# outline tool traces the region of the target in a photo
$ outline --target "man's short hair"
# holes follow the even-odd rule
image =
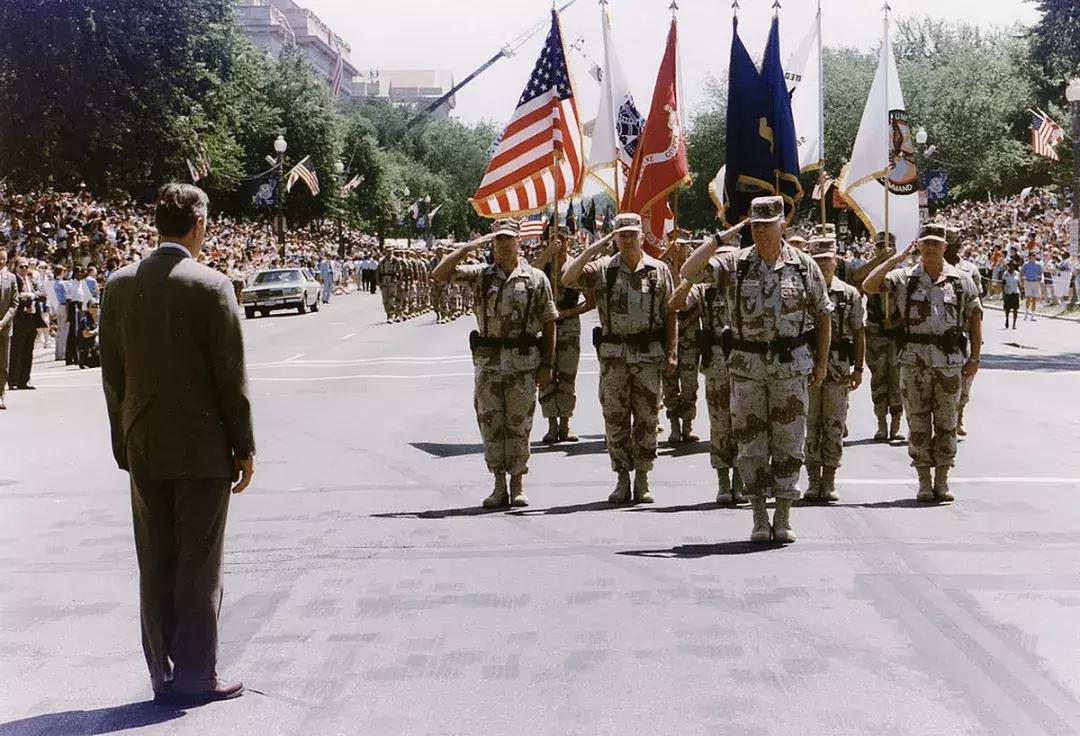
[[[206,218],[208,213],[208,198],[204,191],[191,184],[173,182],[166,184],[159,189],[155,210],[155,225],[161,237],[181,237],[187,234],[195,225],[198,218]]]

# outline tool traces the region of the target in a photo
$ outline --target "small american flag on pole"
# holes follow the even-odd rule
[[[337,49],[337,54],[334,71],[330,79],[331,92],[335,98],[339,95],[344,76],[344,58],[340,45]]]
[[[517,217],[540,211],[562,199],[579,194],[584,175],[581,125],[565,54],[557,12],[553,9],[550,30],[539,58],[510,122],[501,136],[478,190],[470,201],[478,215],[493,218]]]
[[[187,166],[193,183],[197,183],[208,176],[211,171],[209,161],[205,155],[200,155],[193,163],[191,159],[186,159]]]
[[[1056,161],[1060,160],[1056,147],[1065,136],[1063,129],[1046,114],[1033,111],[1032,132],[1032,140],[1033,152],[1037,155],[1044,156]]]
[[[307,166],[311,156],[305,156],[302,160],[295,165],[288,173],[285,191],[289,192],[297,180],[301,180],[308,188],[312,196],[317,196],[320,190],[317,176],[314,170]]]
[[[339,196],[343,197],[345,196],[359,185],[364,179],[363,175],[357,174],[351,178],[348,182],[341,187],[339,191]]]
[[[520,227],[520,233],[519,237],[523,241],[541,238],[547,225],[548,219],[546,215],[544,216],[538,216],[529,218],[521,222]]]

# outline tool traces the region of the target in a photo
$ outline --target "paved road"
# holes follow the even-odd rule
[[[240,701],[181,712],[152,707],[139,645],[134,554],[125,477],[111,466],[98,373],[39,363],[36,392],[13,393],[0,426],[0,736],[124,732],[261,734],[932,734],[1080,734],[1080,505],[1080,419],[1080,328],[1047,319],[1006,333],[989,313],[988,340],[953,484],[959,501],[951,507],[917,508],[904,448],[869,443],[873,422],[865,386],[854,402],[839,505],[796,509],[793,520],[801,541],[786,549],[749,548],[750,511],[716,510],[706,448],[664,452],[655,473],[656,506],[611,510],[602,503],[614,481],[603,453],[594,356],[584,357],[577,445],[537,451],[528,480],[531,509],[488,515],[475,509],[488,489],[471,408],[471,370],[465,350],[466,322],[435,327],[430,317],[397,326],[381,325],[375,297],[352,294],[315,315],[275,317],[246,322],[259,447],[256,484],[231,507],[220,669],[253,689]]]

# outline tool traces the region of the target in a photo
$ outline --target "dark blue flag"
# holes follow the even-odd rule
[[[797,138],[791,105],[791,100],[780,57],[779,19],[774,15],[765,52],[761,76],[767,97],[763,120],[760,126],[762,138],[771,138],[770,145],[773,162],[773,179],[776,193],[784,197],[789,221],[794,212],[794,206],[804,195],[799,178],[800,170]]]
[[[727,108],[727,139],[725,193],[721,216],[726,226],[734,226],[748,215],[750,202],[754,197],[773,194],[775,180],[773,158],[769,140],[761,135],[762,125],[766,120],[766,91],[759,73],[738,34],[738,18],[733,20],[733,35],[729,71],[729,84]]]
[[[256,207],[269,207],[276,206],[277,202],[277,190],[278,180],[273,177],[267,177],[257,182],[255,192],[253,196],[253,205]]]

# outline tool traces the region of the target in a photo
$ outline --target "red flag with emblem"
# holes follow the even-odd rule
[[[642,216],[646,251],[655,257],[666,248],[666,235],[674,226],[674,217],[668,201],[669,193],[690,182],[688,162],[678,103],[677,42],[677,21],[672,19],[665,50],[656,81],[651,106],[644,129],[639,140],[621,206],[621,211],[638,213]]]

